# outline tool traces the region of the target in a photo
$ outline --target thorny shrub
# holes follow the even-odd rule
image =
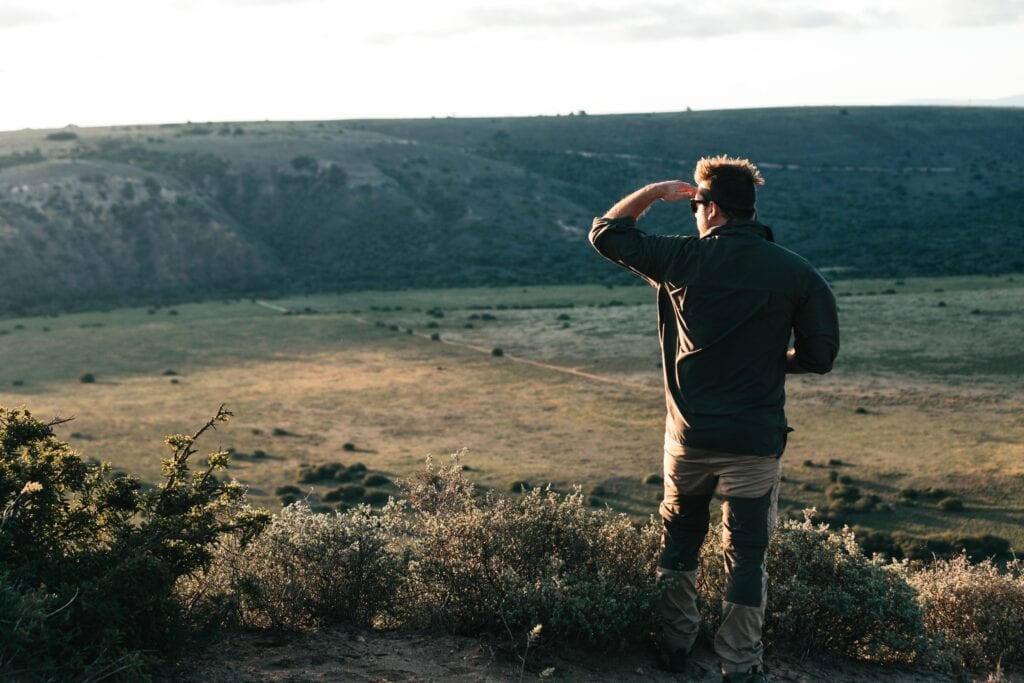
[[[660,532],[653,522],[637,530],[625,515],[587,509],[580,491],[564,496],[549,490],[534,489],[516,497],[500,497],[490,492],[478,497],[456,461],[448,467],[436,468],[429,462],[425,471],[403,484],[413,509],[410,531],[413,557],[403,604],[408,622],[464,633],[487,632],[515,637],[542,623],[545,636],[564,642],[591,644],[626,644],[649,628],[655,588],[652,576]]]
[[[396,542],[397,529],[402,523],[399,507],[393,503],[377,514],[367,505],[361,505],[344,513],[316,514],[303,501],[283,508],[264,532],[253,542],[242,548],[235,539],[226,538],[217,551],[209,569],[203,574],[185,581],[178,587],[187,604],[229,604],[230,613],[226,616],[246,627],[305,630],[332,623],[349,622],[380,625],[388,623],[400,585],[404,579],[407,557]]]
[[[197,438],[232,415],[221,407],[215,416],[193,435],[172,435],[166,439],[173,455],[163,461],[163,482],[147,492],[133,476],[111,474],[110,465],[90,463],[53,434],[54,423],[40,423],[26,409],[0,409],[0,677],[21,678],[98,678],[131,672],[138,675],[145,664],[184,645],[192,633],[173,590],[174,581],[207,563],[211,545],[224,533],[233,532],[243,539],[253,536],[269,519],[269,514],[246,507],[243,487],[236,482],[221,482],[214,474],[227,467],[228,453],[221,451],[210,454],[205,465],[193,472],[189,463]]]
[[[916,602],[914,593],[901,574],[880,558],[873,559],[863,556],[850,529],[838,531],[816,524],[808,514],[803,521],[789,520],[776,526],[767,555],[768,595],[765,623],[765,640],[771,647],[798,652],[828,652],[853,658],[882,662],[916,662],[931,655],[923,624],[921,609]],[[724,578],[722,555],[705,545],[699,582],[706,627],[715,630],[720,620]]]
[[[944,648],[954,655],[957,662],[967,668],[995,667],[1001,664],[1024,663],[1024,562],[1014,559],[1001,571],[990,559],[973,565],[964,554],[954,558],[939,560],[922,568],[904,564],[906,581],[919,592],[919,600],[923,607],[925,626],[929,632],[942,638]]]

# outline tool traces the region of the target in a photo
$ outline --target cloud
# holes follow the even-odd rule
[[[957,26],[974,27],[997,26],[1016,23],[1024,20],[1024,0],[973,0],[969,2],[965,2],[950,0],[943,0],[935,4],[935,12],[941,20],[950,25]]]
[[[449,17],[443,25],[426,28],[417,35],[438,37],[483,32],[526,32],[539,35],[549,33],[570,39],[601,39],[614,41],[663,40],[684,37],[717,37],[744,33],[759,34],[791,30],[835,29],[853,32],[880,29],[974,28],[1010,24],[1024,20],[1024,0],[906,0],[895,7],[877,0],[852,1],[834,4],[801,0],[768,4],[734,0],[725,0],[705,7],[641,0],[635,4],[594,4],[588,7],[562,2],[475,7]],[[387,39],[387,31],[380,38]]]
[[[26,7],[10,6],[0,6],[0,30],[16,28],[23,26],[35,25],[49,23],[56,21],[57,17],[45,12]]]

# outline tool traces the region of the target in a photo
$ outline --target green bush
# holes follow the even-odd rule
[[[625,515],[585,509],[581,492],[563,496],[536,488],[519,497],[499,497],[491,493],[476,497],[473,485],[464,478],[458,463],[437,470],[429,463],[426,471],[403,483],[414,513],[411,529],[413,558],[406,590],[404,620],[422,627],[433,626],[460,633],[522,634],[543,623],[544,635],[565,643],[621,644],[632,642],[650,626],[652,599],[655,594],[653,575],[661,528],[651,522],[638,531]]]
[[[770,576],[764,639],[781,649],[804,653],[831,653],[852,658],[883,662],[916,662],[929,652],[921,610],[902,575],[881,559],[869,559],[862,554],[850,530],[834,531],[805,517],[802,521],[786,521],[777,527],[768,551],[767,568]],[[721,554],[704,552],[700,582],[706,628],[713,631],[718,626],[724,574]]]
[[[918,592],[924,613],[924,623],[930,633],[943,638],[945,649],[954,655],[958,663],[968,668],[992,668],[997,666],[1024,662],[1024,580],[1024,564],[1019,560],[1010,561],[1004,572],[989,560],[972,565],[965,554],[950,559],[940,560],[922,569],[911,570],[904,564],[906,581]]]
[[[311,466],[305,465],[300,469],[299,478],[299,483],[342,482],[348,482],[363,478],[367,468],[363,463],[357,463],[347,466],[339,462],[334,462]]]
[[[350,484],[346,484],[330,491],[323,496],[324,502],[349,501],[354,501],[360,499],[366,492],[364,486]]]
[[[953,497],[947,497],[949,498],[944,498],[937,503],[937,506],[940,510],[948,512],[958,512],[964,510],[964,505],[961,499]]]
[[[235,620],[245,627],[305,630],[333,623],[349,622],[380,625],[389,621],[406,569],[407,558],[396,543],[397,529],[402,523],[400,510],[395,504],[376,514],[365,504],[339,514],[315,514],[302,502],[284,508],[257,539],[243,547],[232,538],[222,544],[207,572],[181,586],[186,599],[220,600],[233,606]]]
[[[52,425],[39,422],[25,409],[0,409],[0,614],[0,674],[31,678],[98,678],[118,672],[137,672],[157,655],[170,654],[187,642],[192,632],[187,611],[174,594],[175,580],[200,568],[209,560],[212,546],[221,534],[232,530],[247,540],[269,519],[268,514],[245,507],[243,486],[235,482],[221,483],[214,473],[227,468],[227,452],[211,453],[202,469],[192,472],[189,462],[196,439],[231,415],[221,407],[214,418],[194,434],[167,437],[173,455],[163,461],[164,482],[144,493],[137,478],[111,473],[109,465],[87,461],[53,435]]]

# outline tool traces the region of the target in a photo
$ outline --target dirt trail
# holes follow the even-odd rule
[[[379,632],[357,627],[335,627],[304,635],[277,635],[265,633],[231,633],[225,640],[185,662],[176,671],[169,671],[167,680],[236,683],[263,681],[344,681],[377,682],[391,681],[500,682],[541,679],[579,683],[595,681],[638,683],[645,681],[689,681],[705,683],[721,681],[716,659],[706,646],[698,645],[685,673],[677,676],[658,670],[652,654],[644,647],[602,651],[569,650],[550,643],[528,653],[526,665],[504,643],[478,638],[403,632]],[[768,656],[767,663],[772,681],[802,683],[883,681],[895,683],[951,683],[958,680],[986,681],[986,675],[957,679],[929,671],[882,667],[837,659]],[[1021,676],[1009,675],[1003,680],[1022,681]]]
[[[573,368],[538,361],[516,355],[503,352],[502,357],[511,361],[581,378],[631,389],[647,392],[657,392],[659,387],[624,380],[583,371]],[[488,355],[492,355],[493,349],[469,343],[449,340],[440,336],[435,340],[431,334],[413,331],[411,335],[427,340],[437,341],[450,346],[466,349]],[[346,314],[355,321],[372,326],[374,322],[362,316],[354,314]],[[273,309],[283,313],[289,313],[289,310],[269,304],[265,302],[257,301],[256,303]]]

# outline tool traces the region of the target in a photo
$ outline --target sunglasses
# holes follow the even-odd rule
[[[710,204],[714,200],[702,199],[691,199],[689,200],[692,213],[696,214],[698,205],[701,204]]]

